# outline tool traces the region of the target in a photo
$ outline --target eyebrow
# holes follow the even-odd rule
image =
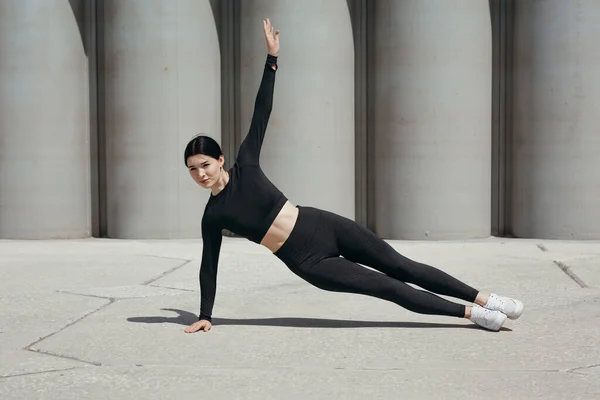
[[[210,162],[206,160],[207,161],[203,161],[199,163],[194,163],[190,165],[188,165],[188,168],[191,168],[197,166],[195,165],[200,165]]]

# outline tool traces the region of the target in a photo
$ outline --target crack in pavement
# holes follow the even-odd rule
[[[571,269],[571,268],[564,263],[560,261],[555,260],[554,263],[568,276],[582,288],[588,288],[588,287]]]
[[[537,247],[543,252],[548,252],[548,249],[542,244],[537,244]]]
[[[28,376],[41,374],[52,373],[67,371],[83,368],[81,367],[68,367],[70,368],[66,368],[49,370],[34,372],[24,373],[9,375],[1,375],[0,378],[1,379],[13,378],[18,377]]]
[[[185,262],[170,269],[162,273],[158,276],[142,283],[140,284],[143,285],[148,285],[172,273],[183,267],[193,261],[191,260],[185,260]]]

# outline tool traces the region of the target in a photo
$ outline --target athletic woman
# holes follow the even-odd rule
[[[218,144],[208,136],[197,136],[190,141],[185,149],[184,160],[191,176],[198,185],[212,191],[202,218],[203,251],[199,276],[201,293],[199,320],[186,328],[184,332],[209,331],[216,289],[217,267],[222,239],[222,229],[226,229],[267,248],[301,278],[319,288],[330,291],[362,294],[393,302],[416,313],[466,318],[486,329],[498,331],[507,318],[516,319],[522,314],[523,306],[520,301],[492,294],[484,294],[434,267],[413,261],[399,254],[389,244],[369,230],[349,219],[330,212],[311,207],[294,206],[286,197],[264,174],[259,161],[261,149],[272,107],[275,77],[278,67],[279,35],[267,18],[263,23],[268,52],[249,130],[239,149],[234,165],[228,171],[224,170],[224,157]],[[467,306],[449,301],[433,293],[461,299],[475,305]],[[414,289],[409,282],[426,290]],[[374,269],[365,268],[360,263]]]

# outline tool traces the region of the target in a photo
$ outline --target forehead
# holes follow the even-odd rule
[[[192,156],[189,157],[187,162],[189,166],[203,164],[201,163],[209,162],[213,160],[215,160],[210,157],[205,155],[199,154]]]

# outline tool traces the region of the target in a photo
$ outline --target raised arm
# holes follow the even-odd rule
[[[264,31],[268,52],[263,71],[263,75],[255,101],[254,110],[249,130],[238,151],[237,160],[238,165],[259,165],[260,153],[272,108],[275,77],[278,66],[277,62],[279,50],[279,31],[275,31],[268,19],[263,21]]]

